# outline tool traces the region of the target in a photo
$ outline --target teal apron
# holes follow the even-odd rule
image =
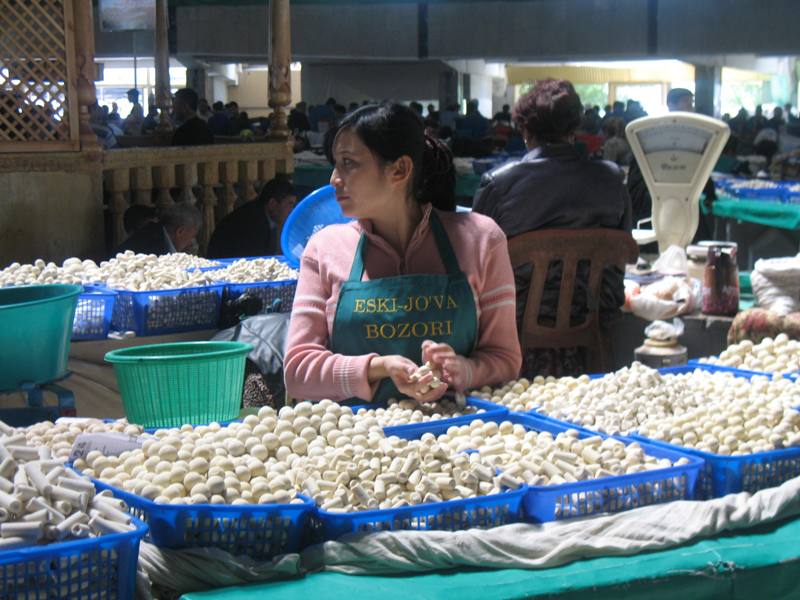
[[[461,270],[447,234],[436,213],[432,211],[430,215],[430,225],[438,250],[446,271],[445,275],[423,274],[398,276],[362,281],[368,242],[365,234],[361,234],[348,280],[341,286],[331,337],[331,351],[345,355],[362,355],[374,352],[383,355],[401,355],[419,364],[421,359],[421,344],[426,339],[449,344],[457,354],[468,356],[474,348],[477,337],[477,315],[473,293],[466,276]],[[386,378],[380,382],[372,403],[384,403],[391,397],[399,398],[400,394],[391,379]],[[347,402],[363,404],[365,400],[352,399]]]

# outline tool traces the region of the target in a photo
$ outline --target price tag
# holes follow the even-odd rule
[[[98,450],[105,456],[117,456],[123,452],[136,449],[141,448],[143,442],[139,437],[115,432],[105,432],[101,433],[88,433],[79,435],[73,444],[69,459],[70,463],[79,458],[85,458],[88,453],[94,450]]]

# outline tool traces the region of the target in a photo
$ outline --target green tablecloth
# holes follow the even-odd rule
[[[295,167],[293,180],[296,185],[313,189],[316,189],[329,183],[332,170],[329,166],[303,165],[299,165]],[[457,198],[472,198],[480,183],[480,175],[473,174],[457,175],[455,192]]]
[[[740,200],[721,195],[713,204],[713,216],[735,219],[741,221],[745,221],[767,226],[791,230],[800,230],[800,204],[785,204],[753,200]],[[704,214],[708,214],[706,207],[701,203]]]
[[[335,573],[317,573],[298,580],[223,589],[209,592],[185,594],[183,600],[248,600],[267,596],[272,600],[304,598],[325,598],[329,600],[351,600],[355,598],[378,597],[382,600],[409,600],[427,598],[455,598],[459,600],[538,597],[583,598],[589,592],[592,599],[624,599],[671,600],[677,598],[749,599],[756,598],[800,598],[800,518],[689,544],[674,549],[625,557],[596,558],[546,570],[501,570],[437,573],[404,577],[351,576]]]

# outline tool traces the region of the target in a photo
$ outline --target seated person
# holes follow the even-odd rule
[[[522,357],[515,334],[513,276],[504,235],[492,220],[475,213],[455,213],[455,173],[450,152],[441,141],[425,136],[423,119],[412,108],[394,103],[363,106],[343,119],[333,141],[334,170],[330,178],[343,214],[357,220],[326,227],[312,236],[304,250],[286,347],[284,372],[287,392],[293,397],[314,400],[328,398],[338,402],[379,403],[401,394],[423,402],[438,400],[449,387],[457,392],[516,378]],[[431,373],[416,381],[410,375],[424,362],[431,361],[445,384],[428,391]]]
[[[175,94],[173,100],[174,115],[179,125],[173,134],[172,145],[177,146],[207,145],[214,143],[213,136],[206,122],[197,116],[197,111],[199,99],[197,93],[189,88],[181,88]]]
[[[163,211],[157,222],[149,222],[136,231],[116,250],[115,254],[129,250],[138,253],[159,255],[187,251],[194,243],[202,224],[202,216],[197,208],[185,202],[180,202],[174,204]]]
[[[574,136],[583,112],[580,99],[569,81],[548,79],[537,83],[533,89],[518,100],[513,113],[518,130],[522,133],[528,152],[520,161],[506,164],[484,175],[473,202],[473,212],[488,215],[497,222],[508,238],[534,230],[560,228],[604,228],[630,230],[630,199],[624,186],[622,172],[616,164],[582,157],[575,148]],[[571,375],[583,371],[583,355],[579,352],[557,352],[548,350],[523,357],[523,374]],[[599,304],[606,312],[615,313],[624,302],[623,274],[615,269],[606,269]],[[543,295],[540,322],[554,322],[560,283],[560,267],[551,266]],[[582,322],[590,304],[596,304],[598,299],[587,298],[585,283],[589,269],[579,270],[571,320],[575,324]],[[531,268],[519,268],[515,274],[517,294],[517,324],[521,328],[530,282]]]
[[[281,254],[280,243],[280,236],[283,225],[296,202],[297,196],[293,186],[285,175],[279,175],[265,184],[257,198],[244,204],[222,219],[215,228],[208,246],[207,257],[212,258],[229,258],[253,256],[269,256]]]
[[[127,236],[130,236],[143,227],[149,224],[158,222],[158,216],[156,208],[154,206],[138,204],[134,204],[127,209],[123,216],[123,226]]]

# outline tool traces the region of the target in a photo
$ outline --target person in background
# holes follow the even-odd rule
[[[337,126],[344,118],[348,111],[345,106],[340,104],[336,104],[333,108],[334,112],[334,120],[333,127]]]
[[[199,100],[197,114],[200,119],[207,122],[213,113],[210,107],[207,99],[203,98]]]
[[[197,208],[185,202],[179,202],[168,207],[160,216],[157,222],[148,222],[136,231],[116,250],[115,254],[129,250],[138,253],[161,255],[178,252],[183,252],[192,247],[202,224],[202,216]]]
[[[475,139],[485,137],[488,133],[490,121],[483,116],[479,109],[479,102],[476,98],[468,102],[467,107],[467,111],[465,116],[456,118],[456,133]]]
[[[139,92],[135,89],[129,89],[127,93],[128,100],[132,105],[131,111],[122,123],[123,132],[127,135],[139,135],[141,132],[144,116],[143,108],[139,102]]]
[[[432,103],[429,103],[426,108],[427,110],[426,123],[434,123],[438,125],[439,119],[439,112]]]
[[[158,222],[158,215],[155,207],[148,205],[134,204],[127,209],[123,215],[123,226],[127,236],[130,236],[144,227],[149,224]]]
[[[446,107],[445,110],[440,111],[439,120],[440,128],[449,128],[451,132],[455,127],[455,123],[456,119],[459,115],[459,108],[457,104],[451,104]]]
[[[111,109],[110,113],[107,116],[107,122],[112,123],[120,123],[122,120],[120,115],[118,106],[116,102],[112,102]]]
[[[793,107],[791,103],[786,103],[784,106],[785,117],[788,123],[792,124],[798,121],[798,116],[793,113]]]
[[[613,162],[620,166],[627,166],[631,159],[631,150],[625,136],[625,123],[621,119],[613,118],[606,121],[602,129],[606,138],[602,148],[602,159]]]
[[[287,392],[294,398],[316,400],[327,398],[340,402],[379,403],[402,394],[423,403],[440,399],[448,387],[460,392],[516,377],[520,364],[520,349],[515,335],[513,277],[504,235],[490,219],[474,213],[455,213],[455,172],[449,150],[438,140],[425,136],[423,120],[415,110],[397,103],[365,106],[344,118],[333,142],[334,171],[330,179],[343,214],[358,219],[349,223],[328,226],[311,237],[303,254],[286,347],[284,372]],[[429,374],[415,382],[410,375],[423,363],[430,360],[446,385],[428,391]]]
[[[114,133],[107,123],[107,116],[104,110],[96,102],[89,108],[90,118],[90,126],[104,149],[109,149],[117,146],[117,141]]]
[[[766,126],[771,128],[780,133],[780,129],[786,122],[783,115],[783,109],[780,107],[775,107],[773,111],[773,116],[767,122]]]
[[[761,104],[756,106],[754,115],[750,119],[749,128],[751,133],[755,136],[762,129],[767,125],[767,120],[763,113],[763,109]]]
[[[264,185],[257,198],[244,204],[222,219],[215,228],[208,246],[207,257],[212,258],[228,258],[254,256],[271,256],[281,254],[280,237],[283,226],[289,214],[297,202],[297,193],[286,175],[278,175]]]
[[[238,116],[232,122],[232,128],[236,135],[246,136],[252,134],[251,122],[248,114],[246,111],[242,111],[238,113]]]
[[[347,112],[349,113],[354,111],[358,109],[360,105],[356,102],[352,102],[348,104]]]
[[[218,101],[213,104],[213,113],[209,118],[207,124],[209,129],[213,135],[227,135],[230,130],[230,120],[226,112],[224,104],[220,101]]]
[[[612,107],[608,107],[612,110],[607,110],[604,115],[602,122],[604,122],[611,118],[617,118],[621,119],[625,122],[625,104],[620,101],[615,101]]]
[[[307,113],[307,105],[305,101],[299,101],[290,112],[288,118],[287,125],[290,131],[295,132],[305,132],[311,130],[311,125]]]
[[[582,118],[580,129],[584,134],[595,136],[600,134],[601,130],[601,123],[602,121],[599,115],[599,107],[597,106],[592,107],[587,105],[587,107]]]
[[[150,134],[154,132],[158,124],[159,119],[158,118],[159,116],[157,107],[153,105],[150,105],[147,116],[143,120],[141,131],[142,134]]]
[[[510,125],[512,121],[512,118],[510,110],[510,105],[504,104],[501,111],[497,113],[493,116],[493,122],[502,122],[506,123]]]
[[[630,200],[623,184],[623,175],[618,166],[608,161],[592,160],[580,155],[574,144],[576,131],[580,124],[583,111],[580,99],[570,81],[548,79],[539,82],[517,101],[512,115],[518,130],[522,133],[528,152],[521,160],[506,164],[485,174],[473,201],[473,212],[489,216],[498,224],[508,238],[539,229],[609,228],[627,231],[631,229]],[[600,299],[589,299],[586,292],[588,269],[579,267],[570,320],[582,322],[592,302],[599,302],[602,322],[607,323],[624,302],[623,273],[616,269],[605,269]],[[582,349],[568,348],[563,350],[547,349],[529,352],[523,358],[523,375],[576,375],[585,371],[586,357]],[[540,321],[555,323],[562,268],[550,266],[542,298]],[[521,328],[530,285],[531,266],[517,269],[515,275],[517,327]]]
[[[172,145],[177,146],[209,145],[214,143],[214,138],[206,122],[197,117],[198,96],[196,92],[190,88],[183,88],[176,92],[173,99],[173,111],[179,127],[173,132]]]
[[[334,107],[337,103],[333,96],[326,100],[325,104],[312,107],[309,111],[309,118],[312,130],[323,133],[332,127],[335,123]]]

